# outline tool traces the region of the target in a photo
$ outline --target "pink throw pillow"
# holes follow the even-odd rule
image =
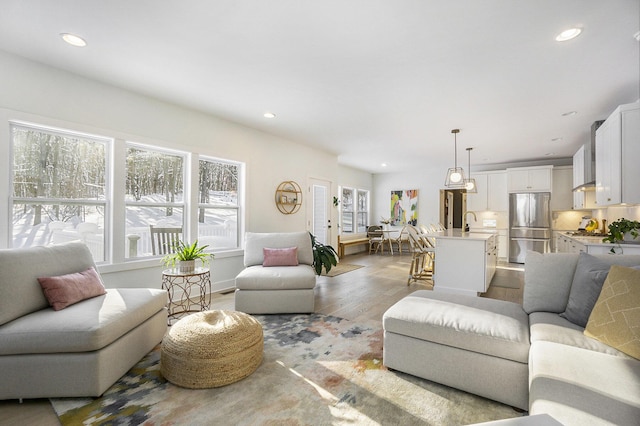
[[[82,272],[75,273],[59,276],[37,278],[49,303],[54,310],[58,311],[83,300],[102,295],[107,293],[104,286],[96,270],[92,267]]]
[[[263,258],[264,256],[263,266],[267,267],[276,266],[298,266],[297,247],[291,247],[289,248],[263,248]]]

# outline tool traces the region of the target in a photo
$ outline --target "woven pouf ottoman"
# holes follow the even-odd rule
[[[169,382],[185,388],[198,389],[224,386],[240,380],[252,374],[262,362],[263,352],[263,332],[261,324],[254,318],[244,313],[233,311],[213,310],[193,314],[181,319],[173,325],[163,339],[161,346],[161,373]]]

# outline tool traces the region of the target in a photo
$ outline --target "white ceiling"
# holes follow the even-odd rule
[[[466,147],[473,147],[472,162],[474,166],[571,156],[588,138],[591,123],[608,115],[619,104],[633,102],[640,98],[640,44],[633,35],[640,30],[640,2],[636,0],[321,0],[163,0],[2,0],[0,7],[0,49],[77,74],[199,110],[338,154],[339,163],[376,173],[409,170],[416,167],[452,165],[453,159],[453,128],[458,128],[458,163],[467,166]],[[61,32],[77,33],[89,42],[86,48],[73,48],[59,38]],[[584,29],[582,35],[562,44],[553,40],[560,31],[576,25]],[[278,116],[271,120],[263,118],[264,111],[272,111]],[[561,115],[576,110],[573,116]]]

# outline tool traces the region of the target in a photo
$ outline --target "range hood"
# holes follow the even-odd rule
[[[583,184],[573,188],[573,191],[582,191],[595,189],[595,155],[596,143],[595,145],[596,130],[604,123],[604,119],[599,121],[595,121],[591,126],[590,139],[584,146],[584,175]]]
[[[595,190],[595,179],[594,181],[586,182],[572,189],[574,190],[571,191],[575,192],[591,190]]]

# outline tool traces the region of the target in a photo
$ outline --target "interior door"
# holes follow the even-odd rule
[[[309,198],[312,203],[311,208],[307,210],[312,213],[309,219],[310,229],[317,241],[323,244],[330,244],[331,219],[330,212],[330,202],[329,198],[331,193],[331,182],[317,179],[310,179],[310,196]]]

